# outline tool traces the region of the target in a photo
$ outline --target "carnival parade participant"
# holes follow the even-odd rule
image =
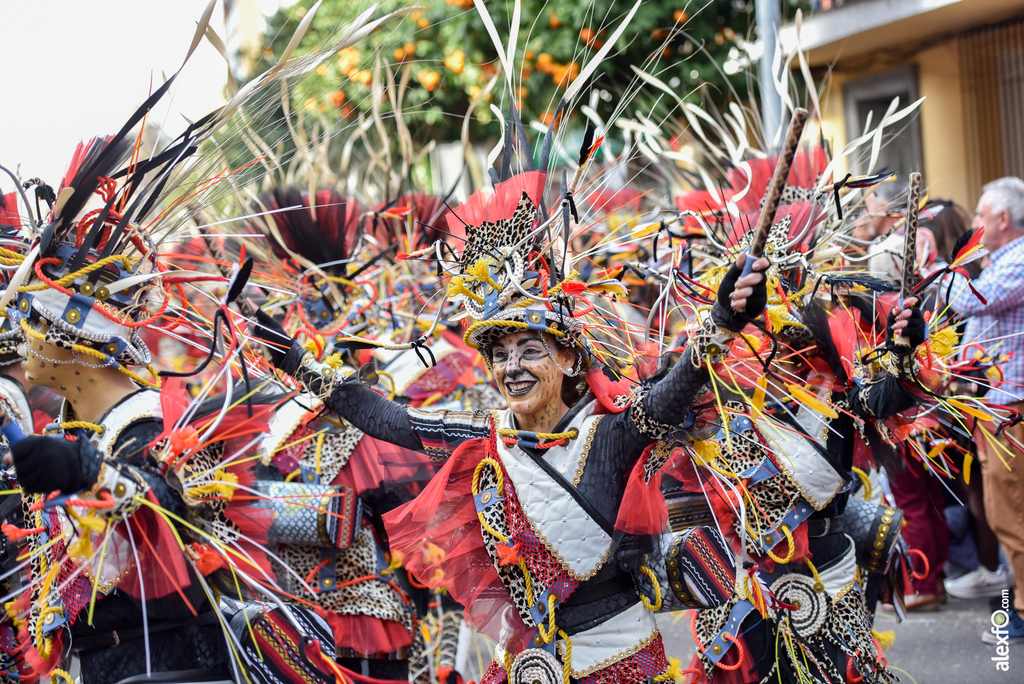
[[[400,553],[408,569],[423,583],[444,588],[466,608],[467,623],[500,642],[499,651],[482,682],[565,676],[585,682],[621,681],[640,682],[662,677],[669,667],[653,615],[643,604],[630,572],[640,573],[643,562],[639,541],[621,531],[640,527],[645,483],[663,462],[663,456],[649,447],[684,420],[690,400],[706,380],[700,362],[717,324],[710,322],[705,343],[693,345],[663,380],[619,400],[589,392],[582,378],[602,386],[581,326],[582,321],[568,310],[569,300],[539,298],[573,286],[541,254],[531,240],[543,176],[528,172],[498,185],[492,198],[474,197],[454,212],[469,224],[459,277],[448,289],[463,295],[472,320],[465,340],[483,353],[510,408],[497,413],[415,410],[388,401],[352,378],[340,383],[318,372],[319,364],[261,313],[258,335],[267,342],[280,369],[296,377],[328,407],[368,434],[446,462],[418,499],[384,517],[394,553]],[[764,301],[763,259],[748,277],[733,273],[734,288],[722,288],[717,319],[735,327],[757,315]],[[484,221],[473,220],[474,210],[483,211]]]
[[[4,252],[11,274],[0,305],[26,337],[26,370],[30,381],[52,388],[65,398],[60,414],[44,435],[23,438],[11,447],[19,485],[26,495],[24,526],[4,526],[5,537],[22,542],[28,571],[27,588],[9,609],[19,627],[22,681],[68,676],[72,655],[79,657],[84,684],[159,673],[164,677],[254,677],[263,682],[291,681],[301,669],[308,681],[326,682],[344,674],[335,662],[330,627],[313,612],[281,603],[277,583],[264,550],[272,513],[252,504],[262,499],[251,472],[256,435],[266,431],[270,408],[249,400],[257,388],[251,373],[260,361],[241,343],[230,307],[242,291],[252,267],[251,260],[236,263],[227,275],[183,269],[162,259],[159,245],[188,223],[190,211],[177,193],[204,202],[223,176],[219,161],[199,154],[200,146],[230,121],[243,102],[256,101],[311,70],[343,48],[358,26],[342,27],[322,49],[280,64],[249,82],[228,105],[195,122],[162,150],[144,153],[138,125],[170,89],[181,70],[162,83],[116,134],[80,144],[48,214],[20,222],[24,254]],[[211,351],[195,372],[202,372],[219,356],[219,366],[191,399],[174,380],[161,387],[140,331],[189,324],[199,328]],[[198,23],[186,61],[206,34],[215,0]],[[201,318],[188,299],[197,294],[204,304],[211,301],[212,321]],[[297,649],[278,650],[281,639],[292,639]],[[297,44],[309,22],[293,36]],[[266,120],[247,118],[250,128]],[[371,12],[356,21],[371,22]]]

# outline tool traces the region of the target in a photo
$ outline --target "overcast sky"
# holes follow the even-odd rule
[[[116,132],[150,92],[160,84],[180,66],[207,0],[34,0],[30,2],[0,1],[0,68],[3,93],[0,99],[0,163],[27,178],[37,175],[56,187],[79,139]],[[194,119],[222,104],[228,66],[218,52],[205,40],[176,81],[171,104],[157,111],[153,120],[164,121],[169,132],[178,133],[186,125],[183,116]],[[225,40],[223,0],[218,1],[211,24]],[[265,11],[275,11],[280,4],[289,5],[295,0],[249,0]],[[0,191],[13,191],[9,177],[0,177]]]

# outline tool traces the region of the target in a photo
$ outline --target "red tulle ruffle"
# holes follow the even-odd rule
[[[497,642],[506,644],[517,653],[527,631],[514,607],[485,547],[472,492],[472,481],[475,468],[488,453],[488,439],[472,439],[461,444],[420,495],[415,499],[383,516],[393,554],[398,555],[413,578],[432,589],[445,588],[453,599],[464,606],[467,624]]]
[[[369,656],[380,656],[396,652],[412,644],[412,636],[403,624],[397,622],[364,615],[341,615],[335,612],[317,606],[316,612],[328,622],[334,635],[336,648],[347,648]]]
[[[180,592],[185,601],[184,592],[191,584],[188,563],[177,536],[168,521],[149,506],[142,506],[136,512],[115,528],[121,538],[133,540],[138,560],[118,585],[118,589],[139,600],[150,600],[162,598]],[[152,505],[160,506],[155,496],[150,490],[145,496]],[[124,526],[130,526],[130,533],[126,530]]]
[[[660,470],[656,471],[649,481],[645,481],[645,464],[656,444],[647,447],[628,475],[626,487],[615,524],[616,530],[635,535],[655,535],[665,531],[668,520],[667,506],[661,490],[662,475]]]

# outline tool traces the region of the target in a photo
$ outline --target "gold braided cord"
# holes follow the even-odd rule
[[[0,263],[4,263],[6,265],[14,265],[23,263],[24,259],[23,255],[13,250],[4,247],[0,247]]]
[[[815,588],[817,590],[818,586],[824,586],[821,580],[818,572],[816,568],[809,558],[804,560],[810,570],[817,584]]]
[[[134,261],[123,255],[112,255],[103,258],[73,273],[67,274],[55,281],[51,284],[47,283],[41,283],[34,285],[27,285],[19,287],[19,292],[30,292],[48,289],[55,285],[62,287],[66,287],[72,284],[76,278],[83,277],[112,263],[120,261],[125,268],[130,269]]]
[[[314,471],[318,477],[320,474],[322,450],[325,442],[326,434],[325,432],[319,432],[316,437]]]
[[[74,680],[68,672],[60,668],[55,668],[51,674],[51,684],[57,684],[57,677],[59,676],[61,679],[69,684],[75,684]]]
[[[653,612],[660,610],[662,606],[662,596],[659,582],[653,570],[645,565],[640,565],[639,570],[649,578],[654,588],[655,596],[655,601],[652,605],[643,592],[639,592],[641,601],[645,608]]]
[[[564,647],[563,660],[563,684],[571,684],[571,668],[572,642],[570,637],[562,630],[558,628],[558,634],[565,645]]]
[[[468,327],[463,339],[466,344],[475,350],[479,350],[479,345],[474,343],[470,339],[473,333],[480,329],[487,327],[505,327],[521,329],[529,329],[530,324],[524,321],[498,320],[485,320],[475,322]],[[558,338],[566,337],[566,333],[552,325],[548,325],[544,331]]]
[[[546,440],[575,439],[579,436],[579,430],[575,427],[566,432],[558,433],[534,433],[537,438]],[[497,435],[504,437],[517,437],[520,431],[509,428],[498,428]]]
[[[789,547],[786,557],[780,557],[775,555],[772,549],[767,549],[768,556],[777,563],[786,564],[791,561],[795,553],[795,545],[792,533],[787,524],[782,524],[779,528],[784,534]]]
[[[106,428],[102,425],[85,421],[76,420],[60,423],[57,425],[57,430],[84,429],[92,431],[98,435],[102,435]]]
[[[143,378],[126,367],[122,364],[117,364],[116,369],[142,386],[159,389],[161,385],[157,369],[151,364],[146,366],[146,371],[156,380],[150,381]],[[108,355],[98,350],[74,342],[71,347],[71,351],[88,355],[103,361],[107,360]],[[45,333],[34,330],[23,317],[20,322],[23,333],[47,344]]]
[[[555,624],[555,609],[556,597],[553,593],[548,595],[548,624],[546,632],[543,622],[537,624],[539,634],[546,644],[550,644],[553,640],[556,634],[557,628]]]
[[[861,481],[864,491],[864,500],[870,500],[872,496],[873,488],[867,473],[859,467],[853,466],[851,470]]]
[[[498,483],[496,488],[499,496],[504,496],[504,479],[498,463],[492,457],[485,457],[476,466],[472,480],[471,487],[471,491],[475,498],[480,492],[480,479],[484,467],[490,465],[495,473]],[[509,538],[493,528],[486,520],[482,511],[477,511],[478,519],[483,529],[497,539],[500,543],[506,543]]]

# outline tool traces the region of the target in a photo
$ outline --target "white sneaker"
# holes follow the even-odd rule
[[[1005,568],[1001,565],[997,571],[991,571],[980,565],[979,568],[958,578],[945,580],[944,585],[947,593],[954,597],[962,599],[972,599],[998,597],[1011,586],[1011,581]]]

